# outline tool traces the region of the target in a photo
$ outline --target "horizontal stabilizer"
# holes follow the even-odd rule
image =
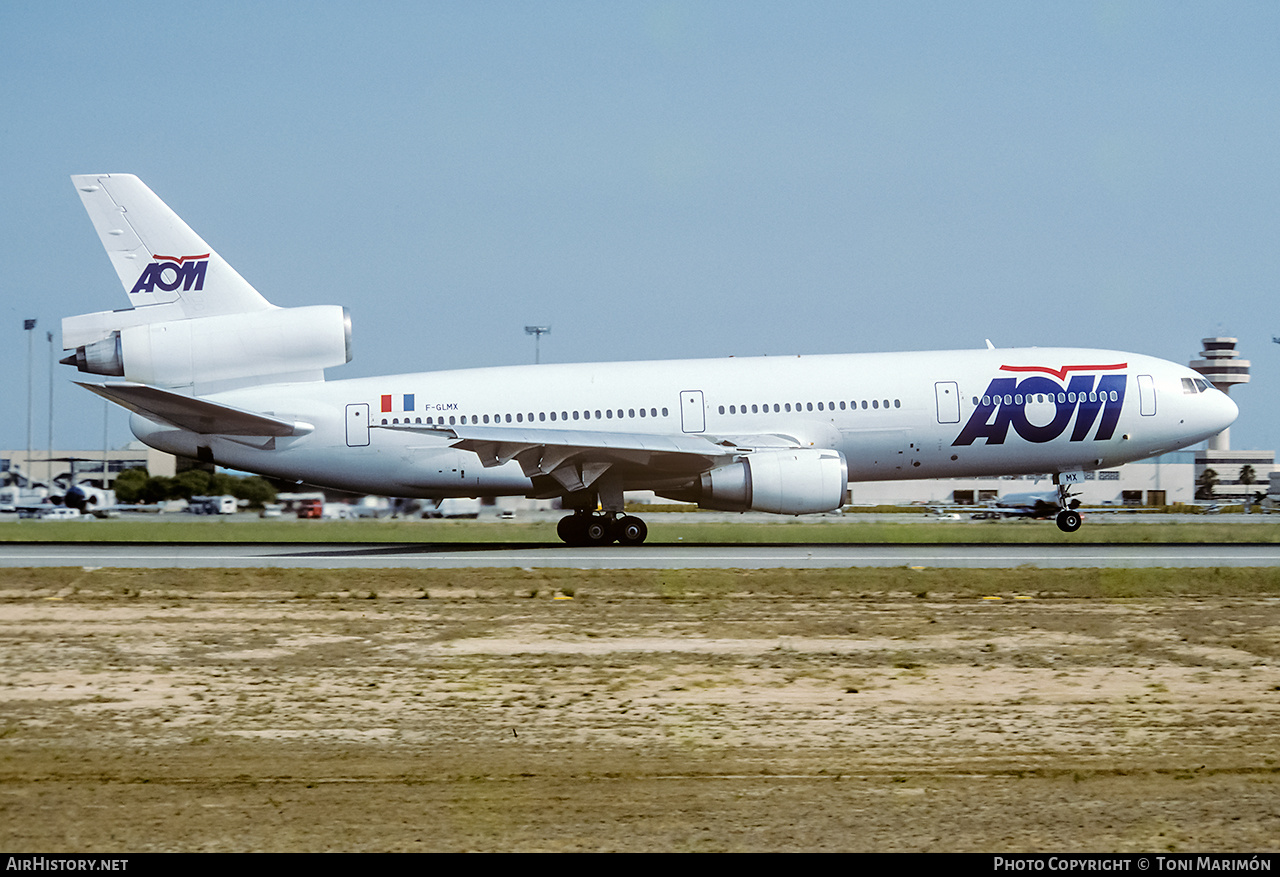
[[[278,418],[176,393],[156,387],[134,383],[92,383],[77,382],[81,386],[142,416],[201,434],[244,436],[271,436],[278,437],[304,435],[313,431],[314,427],[310,424],[283,420]]]

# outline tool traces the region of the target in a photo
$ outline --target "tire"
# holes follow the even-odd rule
[[[571,514],[562,518],[557,525],[557,534],[562,541],[568,545],[575,546],[586,544],[585,525],[584,515]]]
[[[641,545],[647,537],[647,526],[640,518],[632,516],[624,516],[616,524],[618,542],[623,545]]]
[[[584,533],[586,544],[591,545],[604,545],[612,543],[615,538],[615,531],[614,522],[611,518],[601,515],[592,515],[585,524]]]
[[[1080,514],[1073,510],[1064,510],[1057,516],[1056,521],[1058,528],[1064,532],[1072,533],[1078,530],[1082,524],[1082,519]]]

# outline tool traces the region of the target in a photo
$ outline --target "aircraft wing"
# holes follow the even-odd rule
[[[520,464],[526,477],[551,476],[567,491],[585,490],[613,466],[639,467],[684,477],[703,471],[734,455],[749,453],[759,448],[799,447],[795,439],[781,435],[721,436],[697,434],[659,434],[501,426],[400,424],[375,427],[402,431],[430,433],[452,439],[451,446],[474,452],[486,468],[503,465],[513,460]]]
[[[76,382],[81,386],[132,411],[148,418],[202,434],[216,434],[238,436],[292,436],[308,434],[314,428],[309,424],[280,419],[275,417],[184,395],[152,386],[130,382],[104,383]]]

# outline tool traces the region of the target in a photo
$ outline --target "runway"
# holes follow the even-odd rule
[[[1280,544],[910,544],[900,545],[870,544],[663,544],[585,548],[535,543],[41,543],[0,543],[0,567],[231,568],[552,568],[607,569],[925,567],[965,568],[1230,567],[1270,567],[1280,565]]]

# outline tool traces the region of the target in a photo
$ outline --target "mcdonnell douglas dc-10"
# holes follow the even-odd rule
[[[1066,348],[980,349],[953,351],[511,366],[326,381],[324,370],[350,361],[351,325],[341,306],[276,307],[268,302],[135,176],[111,174],[71,178],[133,307],[63,319],[64,362],[90,374],[124,379],[81,385],[131,410],[132,433],[155,449],[233,468],[365,494],[432,499],[510,495],[559,499],[568,510],[557,530],[567,544],[641,544],[648,530],[641,519],[624,513],[623,491],[640,490],[711,509],[797,515],[841,509],[850,482],[1048,473],[1058,486],[1057,526],[1070,533],[1082,523],[1067,499],[1087,471],[1142,459],[1204,440],[1230,425],[1238,414],[1235,403],[1187,367],[1136,353]]]

